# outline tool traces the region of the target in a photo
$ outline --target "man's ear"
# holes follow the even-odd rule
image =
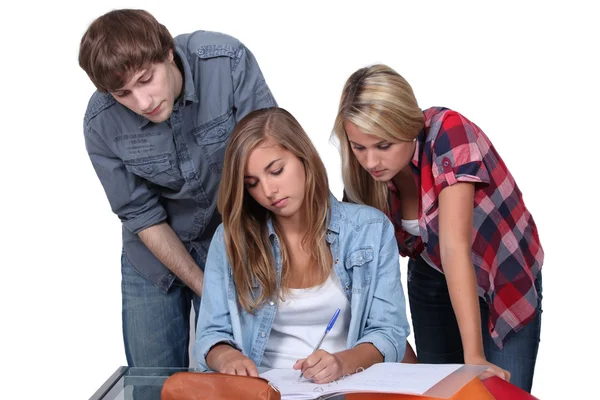
[[[167,61],[170,63],[174,61],[173,49],[170,49],[168,55]]]

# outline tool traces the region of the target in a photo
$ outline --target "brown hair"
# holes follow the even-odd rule
[[[174,50],[174,40],[168,30],[146,11],[140,10],[123,9],[111,11],[97,18],[89,27],[81,39],[79,54],[79,64],[99,91],[104,92],[115,91],[125,85],[132,75],[150,64],[163,62],[168,58],[170,50]]]
[[[330,207],[328,180],[325,167],[316,149],[308,136],[294,117],[284,109],[273,107],[253,111],[244,117],[237,125],[230,137],[226,150],[221,182],[218,197],[218,208],[223,218],[226,252],[233,275],[239,302],[243,308],[249,312],[253,312],[276,294],[281,298],[281,294],[286,292],[290,259],[287,247],[276,221],[273,220],[282,254],[282,265],[281,288],[277,286],[277,275],[268,233],[267,222],[270,217],[270,212],[258,204],[247,191],[244,184],[244,171],[250,152],[266,140],[271,140],[292,153],[303,162],[306,176],[303,206],[307,231],[301,242],[302,248],[310,257],[317,270],[315,274],[324,281],[331,271],[331,254],[325,238],[328,214]],[[259,296],[254,296],[253,287],[257,284],[261,289]]]
[[[365,204],[386,212],[388,191],[386,183],[375,181],[372,177],[360,164],[352,152],[344,125],[345,121],[353,123],[364,132],[386,140],[401,141],[413,141],[424,127],[424,115],[418,104],[410,85],[401,75],[386,65],[379,64],[359,69],[348,78],[343,89],[333,131],[340,144],[344,188],[349,200],[356,203]]]

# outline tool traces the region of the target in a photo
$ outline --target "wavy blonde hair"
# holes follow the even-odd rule
[[[282,267],[281,288],[277,284],[277,275],[268,233],[267,222],[272,216],[270,212],[255,201],[245,188],[244,179],[244,172],[250,152],[266,140],[270,139],[299,158],[304,166],[306,178],[303,208],[307,230],[301,242],[302,248],[310,257],[311,262],[317,266],[317,275],[323,282],[331,271],[331,254],[325,237],[330,207],[328,179],[324,165],[310,139],[298,122],[290,113],[281,108],[273,107],[253,111],[242,119],[231,134],[225,153],[225,158],[218,196],[218,207],[223,219],[227,257],[231,267],[239,302],[246,311],[253,312],[276,295],[280,297],[287,291],[290,267],[289,252],[279,226],[273,217],[274,228],[279,239],[282,257]],[[258,294],[252,290],[257,286],[262,289]]]
[[[379,64],[357,70],[349,77],[344,86],[332,134],[339,140],[342,163],[342,176],[345,190],[348,200],[357,203],[372,206],[386,213],[388,206],[387,198],[388,192],[386,183],[375,181],[360,164],[352,151],[344,125],[345,121],[353,123],[365,133],[374,135],[385,140],[400,141],[413,141],[424,127],[424,115],[418,104],[411,87],[405,79],[390,67]]]

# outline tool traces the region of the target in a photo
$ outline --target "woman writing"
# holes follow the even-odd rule
[[[218,202],[223,221],[213,238],[206,263],[202,305],[199,312],[195,353],[201,368],[233,374],[257,376],[257,367],[298,369],[307,378],[319,383],[334,381],[342,376],[384,361],[399,362],[403,357],[409,329],[405,312],[405,302],[399,274],[398,250],[392,223],[383,213],[371,207],[338,202],[330,193],[325,168],[309,138],[292,115],[279,107],[250,112],[236,127],[227,146]],[[337,321],[317,352],[311,353],[337,308],[341,310]]]

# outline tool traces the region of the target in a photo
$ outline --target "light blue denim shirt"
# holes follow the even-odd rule
[[[400,279],[399,256],[393,225],[383,213],[371,207],[339,202],[331,195],[331,207],[326,239],[330,245],[334,263],[333,267],[351,307],[351,315],[346,348],[352,348],[361,343],[372,343],[380,352],[386,362],[400,362],[404,356],[406,341],[410,329],[407,321],[404,294]],[[224,245],[224,230],[222,224],[217,230],[212,240],[205,269],[202,304],[200,308],[196,333],[195,354],[200,369],[207,370],[206,355],[215,344],[222,342],[230,344],[241,351],[260,367],[277,309],[277,299],[272,299],[253,315],[245,311],[237,301],[236,288]],[[281,258],[279,240],[269,220],[268,230],[278,277],[281,277]]]
[[[256,60],[251,52],[234,37],[206,30],[175,36],[175,54],[183,74],[183,90],[168,121],[156,124],[130,110],[116,101],[110,93],[95,92],[90,99],[84,120],[85,144],[93,166],[103,186],[112,209],[122,222],[123,251],[132,266],[165,293],[176,277],[147,249],[138,236],[139,232],[162,221],[167,221],[189,251],[193,248],[205,259],[214,231],[222,220],[216,209],[216,197],[220,180],[226,143],[237,122],[254,109],[277,106]]]

